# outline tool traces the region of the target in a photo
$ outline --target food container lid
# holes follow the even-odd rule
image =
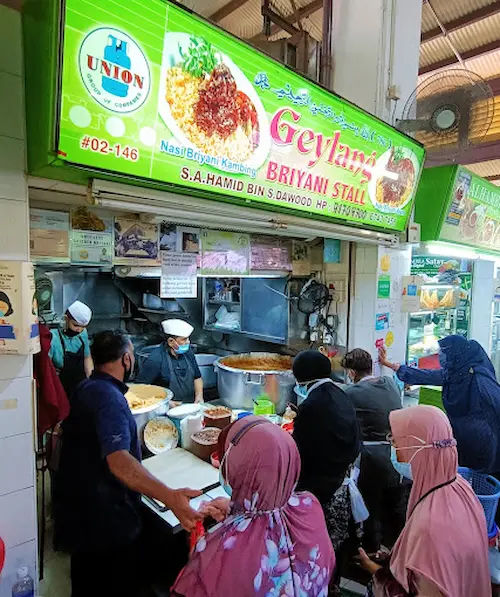
[[[187,403],[173,408],[168,411],[168,416],[177,419],[181,419],[189,415],[193,415],[198,413],[201,408],[199,404],[195,404]]]

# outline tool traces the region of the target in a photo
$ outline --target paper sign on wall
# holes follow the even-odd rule
[[[46,261],[69,262],[69,213],[63,212],[32,208],[30,211],[30,247],[31,255],[39,261],[41,260]]]
[[[93,211],[84,206],[80,206],[71,213],[71,259],[72,263],[99,265],[104,264],[111,264],[113,257],[113,219],[110,217],[102,217]]]
[[[414,312],[419,311],[421,307],[420,303],[421,299],[421,288],[424,281],[423,277],[419,275],[403,276],[402,302],[402,306],[401,308],[403,312]]]
[[[197,255],[192,253],[166,251],[161,253],[162,261],[161,270],[160,293],[161,298],[197,298]]]

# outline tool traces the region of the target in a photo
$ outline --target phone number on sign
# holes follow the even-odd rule
[[[89,150],[93,152],[107,155],[112,154],[116,157],[127,159],[134,162],[139,159],[139,149],[128,145],[116,144],[112,145],[109,141],[85,135],[81,138],[80,147],[85,150]]]

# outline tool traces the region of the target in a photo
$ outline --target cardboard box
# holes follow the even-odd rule
[[[8,261],[0,261],[0,354],[33,354],[40,351],[40,343],[38,321],[38,309],[35,291],[34,271],[32,262]]]

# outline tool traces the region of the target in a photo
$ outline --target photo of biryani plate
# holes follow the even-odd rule
[[[403,213],[403,209],[413,198],[418,182],[417,178],[420,166],[415,155],[410,149],[403,147],[393,147],[382,154],[375,164],[372,177],[368,185],[368,192],[373,205],[377,210],[388,213]]]
[[[229,57],[221,53],[207,40],[184,33],[170,32],[165,35],[158,107],[159,114],[180,145],[198,150],[214,158],[226,158],[252,168],[258,168],[265,160],[271,147],[268,120],[262,103],[251,83]],[[220,169],[228,170],[221,165]]]

